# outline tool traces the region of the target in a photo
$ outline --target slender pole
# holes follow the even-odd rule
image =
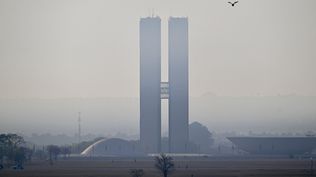
[[[78,152],[80,155],[80,150],[81,136],[81,112],[78,112]]]
[[[78,112],[78,145],[81,141],[81,112]]]

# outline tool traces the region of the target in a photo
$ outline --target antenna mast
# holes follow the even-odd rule
[[[81,141],[81,112],[78,112],[78,145]]]

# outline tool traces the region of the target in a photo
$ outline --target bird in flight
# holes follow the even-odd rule
[[[237,1],[233,2],[227,2],[233,6],[235,6],[236,2],[237,3],[239,2]]]

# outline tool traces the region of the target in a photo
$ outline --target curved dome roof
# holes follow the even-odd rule
[[[109,139],[102,139],[94,143],[84,150],[81,154],[83,156],[129,156],[134,155],[139,153],[138,150],[138,145],[136,142],[132,142],[117,138],[113,138]]]

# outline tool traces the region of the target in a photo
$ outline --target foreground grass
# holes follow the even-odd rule
[[[297,177],[310,176],[310,164],[308,160],[286,159],[277,159],[233,160],[191,159],[187,159],[183,160],[176,160],[175,163],[176,170],[171,175],[171,177],[191,177],[192,175],[195,177],[273,177]],[[136,161],[133,159],[117,159],[113,160],[105,159],[85,159],[83,160],[73,159],[67,160],[59,160],[52,166],[46,161],[33,161],[25,165],[25,169],[20,171],[8,169],[0,171],[0,176],[7,177],[130,177],[129,173],[130,169],[143,169],[145,173],[143,177],[156,177],[161,176],[158,171],[154,167],[154,161],[150,159],[137,159]]]

